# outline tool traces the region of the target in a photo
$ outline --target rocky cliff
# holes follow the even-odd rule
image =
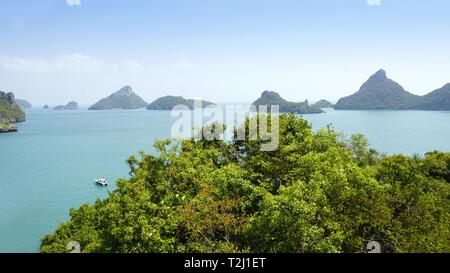
[[[0,121],[3,122],[13,123],[17,122],[21,122],[25,121],[25,114],[16,103],[15,97],[13,93],[11,92],[8,93],[0,91]]]
[[[16,101],[13,93],[10,92],[8,93],[0,91],[0,133],[15,132],[17,131],[17,126],[10,124],[13,123],[25,121],[25,114],[16,103]]]

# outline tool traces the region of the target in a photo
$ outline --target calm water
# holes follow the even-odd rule
[[[124,161],[129,156],[143,150],[151,152],[153,143],[156,138],[166,138],[170,136],[170,128],[175,119],[170,117],[170,112],[138,110],[134,111],[60,111],[30,110],[27,114],[27,122],[18,125],[19,134],[0,134],[0,252],[37,252],[42,236],[52,231],[62,222],[68,219],[69,209],[87,202],[92,203],[98,198],[105,198],[114,185],[107,188],[96,187],[92,182],[94,178],[104,177],[111,181],[121,177],[127,177],[128,169]],[[343,132],[347,135],[354,133],[362,133],[366,135],[373,147],[384,153],[401,153],[412,154],[435,150],[450,151],[450,112],[396,111],[336,111],[330,110],[325,114],[304,116],[317,128],[332,124],[335,129]]]

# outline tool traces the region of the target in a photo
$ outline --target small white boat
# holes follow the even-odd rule
[[[109,182],[105,179],[96,179],[94,180],[96,184],[103,186],[108,186]]]

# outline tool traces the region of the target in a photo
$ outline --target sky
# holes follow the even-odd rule
[[[381,68],[386,70],[389,77],[400,83],[408,91],[421,95],[441,87],[450,81],[450,0],[190,0],[0,0],[0,90],[14,92],[17,98],[27,99],[34,105],[58,105],[74,100],[83,105],[89,105],[127,85],[131,85],[136,93],[149,102],[164,95],[181,95],[187,98],[201,98],[217,102],[252,102],[265,90],[277,91],[285,98],[292,101],[327,99],[333,101],[356,92],[367,78]]]

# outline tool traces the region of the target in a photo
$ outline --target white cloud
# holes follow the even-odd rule
[[[368,5],[371,6],[380,6],[382,4],[382,0],[366,0]]]
[[[113,63],[79,53],[73,53],[69,54],[59,55],[48,58],[33,58],[13,57],[0,55],[0,69],[5,71],[17,73],[43,73],[66,72],[120,72],[120,71],[124,72],[128,71],[134,73],[140,72],[157,73],[172,71],[198,71],[198,66],[188,61],[180,61],[165,65],[145,64],[135,60],[126,58],[122,61]]]
[[[80,6],[81,4],[81,0],[66,0],[67,5],[72,6]]]
[[[124,65],[127,69],[135,71],[144,70],[145,68],[145,66],[139,62],[134,60],[128,59],[126,59],[124,63]]]
[[[73,54],[60,55],[50,59],[27,58],[0,56],[0,67],[7,71],[16,72],[44,72],[67,71],[84,71],[103,70],[109,68],[114,68],[114,67],[92,57],[77,53],[71,53]]]
[[[198,66],[190,62],[186,61],[179,61],[174,64],[174,67],[179,70],[190,71],[199,69],[198,68]]]

